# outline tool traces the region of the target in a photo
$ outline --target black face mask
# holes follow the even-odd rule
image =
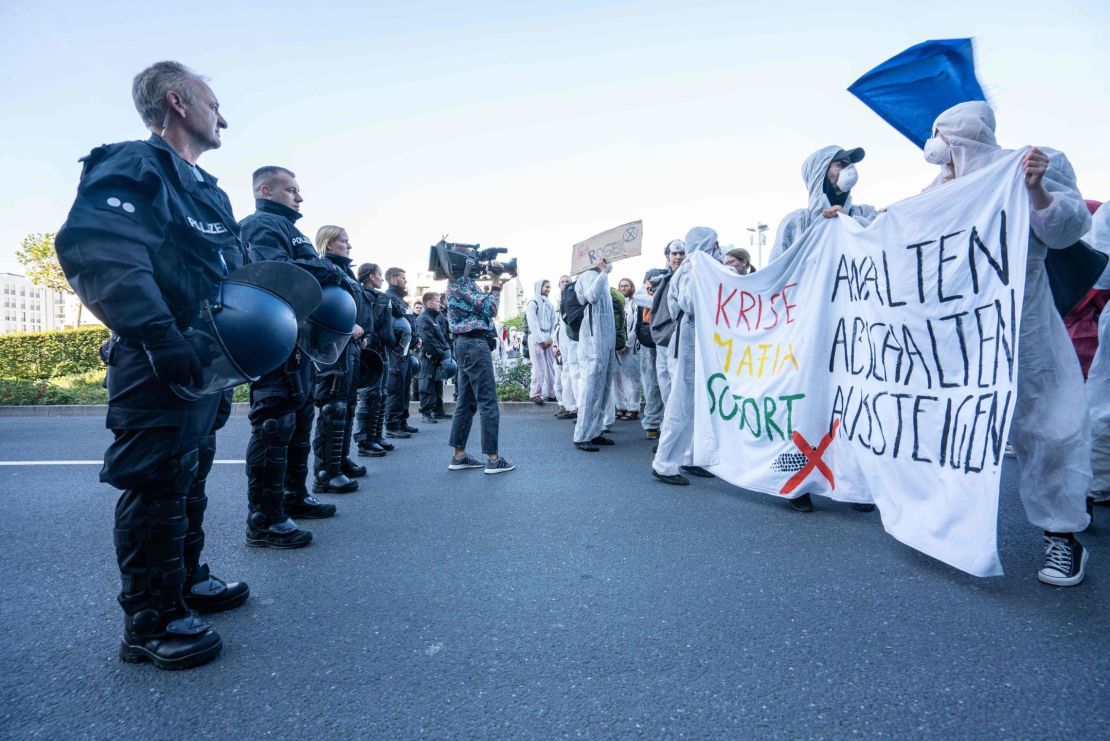
[[[831,206],[845,206],[846,202],[849,197],[849,192],[839,193],[837,187],[833,184],[828,182],[827,176],[824,182],[824,192],[829,201]]]

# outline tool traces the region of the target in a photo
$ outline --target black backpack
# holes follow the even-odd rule
[[[650,329],[652,337],[656,345],[664,347],[668,346],[672,336],[676,331],[682,312],[676,317],[671,315],[667,300],[667,295],[672,274],[664,277],[660,283],[655,289],[651,311],[651,322]]]
[[[569,339],[577,341],[579,337],[579,333],[587,306],[578,300],[574,282],[569,284],[562,289],[560,296],[560,314],[567,327],[566,333]]]
[[[655,348],[656,345],[651,333],[650,321],[651,311],[649,307],[637,307],[637,313],[635,327],[635,333],[638,340],[643,347],[651,348]]]

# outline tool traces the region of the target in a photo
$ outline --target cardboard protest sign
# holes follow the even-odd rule
[[[626,258],[640,256],[642,248],[642,221],[638,220],[603,232],[573,246],[571,275],[576,275],[595,266],[602,258],[610,262]]]
[[[1001,574],[996,544],[998,490],[1009,424],[1015,408],[1018,342],[1029,228],[1029,198],[1022,184],[1020,151],[983,170],[894,205],[867,228],[847,216],[818,221],[788,252],[757,273],[740,277],[702,253],[691,254],[696,330],[694,461],[737,486],[782,497],[808,492],[844,501],[877,503],[886,531],[908,545],[976,576]]]

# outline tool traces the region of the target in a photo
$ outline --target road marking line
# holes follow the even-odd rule
[[[103,465],[103,460],[38,460],[36,461],[0,461],[0,466],[32,466],[55,465]],[[222,459],[213,461],[214,464],[245,464],[245,460]]]

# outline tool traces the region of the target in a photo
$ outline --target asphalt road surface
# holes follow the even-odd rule
[[[0,736],[8,738],[686,738],[1107,738],[1110,718],[1110,510],[1082,538],[1092,551],[1085,584],[1068,590],[1044,586],[1034,578],[1042,556],[1039,532],[1026,522],[1017,497],[1012,460],[1006,465],[999,530],[1005,577],[973,578],[905,547],[885,534],[878,518],[817,497],[815,514],[795,514],[784,503],[712,480],[681,488],[656,483],[649,475],[650,447],[637,423],[616,423],[616,446],[591,455],[571,447],[571,425],[537,413],[502,416],[502,448],[519,470],[500,476],[448,471],[447,423],[427,428],[385,459],[365,459],[373,473],[355,494],[326,497],[340,508],[334,520],[303,522],[316,540],[299,552],[244,547],[245,479],[242,463],[217,464],[210,479],[206,559],[222,578],[249,580],[253,596],[243,608],[211,618],[225,642],[220,659],[184,673],[122,663],[115,657],[122,626],[111,532],[115,493],[97,481],[97,465],[0,465],[0,500],[4,558],[0,578]],[[109,437],[99,417],[0,417],[0,461],[97,461]],[[242,459],[249,431],[245,417],[235,416],[220,435],[217,459]]]

